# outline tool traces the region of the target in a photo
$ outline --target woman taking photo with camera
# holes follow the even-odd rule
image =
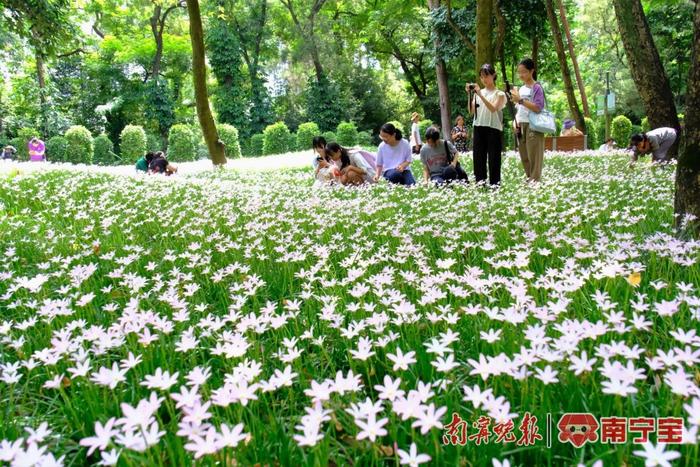
[[[471,92],[474,96],[470,99],[469,110],[470,114],[474,115],[473,147],[474,174],[477,183],[487,180],[487,164],[489,183],[493,186],[499,185],[501,180],[502,134],[503,129],[502,122],[502,110],[506,103],[505,93],[497,89],[495,85],[497,77],[494,67],[490,64],[484,64],[479,71],[479,76],[484,88],[474,83],[467,85],[467,93]]]
[[[514,88],[511,92],[512,101],[517,104],[516,125],[515,130],[518,137],[518,147],[526,177],[529,181],[540,182],[544,156],[544,133],[534,131],[529,128],[530,112],[539,113],[543,110],[545,103],[544,91],[541,85],[536,82],[536,74],[534,61],[527,57],[518,64],[518,75],[524,85],[518,90]]]

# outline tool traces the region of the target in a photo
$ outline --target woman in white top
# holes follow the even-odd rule
[[[421,149],[423,145],[422,140],[420,133],[419,120],[420,122],[420,115],[416,112],[412,112],[411,119],[412,123],[411,128],[410,142],[413,154],[419,154]]]
[[[474,175],[477,183],[486,181],[488,164],[488,176],[490,185],[495,186],[500,184],[501,178],[502,136],[502,110],[506,103],[505,93],[497,89],[495,85],[497,77],[494,67],[490,64],[484,64],[479,71],[479,77],[484,86],[483,90],[478,84],[468,84],[466,91],[474,93],[474,97],[470,101],[469,108],[470,114],[474,114],[473,147]]]

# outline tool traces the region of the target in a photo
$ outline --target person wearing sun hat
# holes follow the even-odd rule
[[[569,136],[580,136],[583,134],[575,125],[575,121],[571,119],[566,119],[563,124],[563,127],[560,136],[564,137]]]
[[[420,119],[420,115],[416,112],[413,112],[411,116],[412,126],[411,125],[410,143],[412,150],[412,154],[419,154],[421,149],[423,145],[420,133],[419,123]]]

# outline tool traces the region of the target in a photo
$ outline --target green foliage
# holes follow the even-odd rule
[[[356,126],[354,122],[341,122],[338,126],[336,131],[339,144],[346,147],[355,146],[358,141],[358,131]]]
[[[155,122],[157,128],[160,135],[166,136],[170,128],[175,121],[174,103],[171,91],[164,80],[156,79],[149,82],[146,88],[146,117]]]
[[[336,128],[341,121],[347,119],[348,115],[349,101],[342,95],[338,84],[332,81],[328,77],[324,76],[319,80],[314,77],[309,78],[305,96],[306,104],[306,114],[309,120],[317,123],[322,131],[330,131]]]
[[[641,121],[641,128],[643,132],[647,132],[651,130],[651,128],[649,122],[648,117],[644,117]]]
[[[626,146],[629,142],[632,130],[632,123],[627,117],[623,115],[619,115],[612,120],[611,129],[611,135],[612,137],[620,147]]]
[[[267,126],[264,131],[263,155],[281,154],[291,151],[289,146],[291,134],[287,126],[284,122],[277,122],[277,123]]]
[[[94,138],[93,142],[94,146],[94,152],[93,163],[101,165],[113,165],[119,161],[118,157],[114,152],[114,146],[112,142],[106,134],[101,134]]]
[[[125,161],[136,161],[145,154],[147,141],[145,132],[142,126],[134,125],[127,125],[122,131],[120,137],[120,150],[121,158]]]
[[[154,152],[161,151],[165,149],[163,140],[160,136],[150,132],[146,132],[146,151]]]
[[[598,139],[598,135],[597,126],[595,122],[592,118],[586,117],[585,120],[587,133],[588,149],[597,149],[602,143]]]
[[[213,20],[207,34],[208,59],[218,84],[214,93],[214,106],[217,113],[217,121],[231,125],[244,130],[247,126],[246,110],[248,102],[248,96],[244,89],[244,77],[241,71],[242,60],[238,37],[233,26],[220,18]]]
[[[255,157],[263,155],[265,135],[261,133],[262,134],[257,134],[253,135],[250,139],[249,149],[249,153],[245,155]]]
[[[241,149],[239,139],[239,132],[234,126],[227,124],[218,124],[217,127],[219,138],[225,145],[225,153],[227,158],[241,158]]]
[[[358,140],[357,144],[363,147],[366,147],[374,145],[373,144],[372,136],[371,132],[367,131],[361,131],[359,132],[358,133]]]
[[[69,127],[64,136],[69,144],[69,150],[68,161],[75,163],[91,164],[93,160],[94,148],[92,135],[88,129],[79,125]]]
[[[337,142],[337,137],[336,133],[331,131],[326,131],[328,132],[324,132],[322,135],[328,143],[333,142]]]
[[[69,152],[69,144],[66,138],[62,136],[55,136],[50,138],[46,144],[46,152],[47,160],[54,162],[68,162],[70,157]]]
[[[394,127],[400,131],[404,137],[404,138],[408,139],[410,135],[405,130],[404,126],[401,122],[394,120],[394,121],[387,122],[390,123],[394,125]]]
[[[20,160],[28,160],[29,156],[28,149],[28,144],[31,139],[35,137],[39,137],[40,133],[36,129],[32,128],[22,128],[17,131],[16,137],[12,139],[12,145],[17,149],[17,153],[16,157]]]
[[[311,148],[312,144],[313,138],[321,134],[320,130],[318,126],[315,122],[306,122],[298,126],[296,137],[296,150],[306,150]]]
[[[419,128],[419,133],[422,139],[425,139],[425,135],[426,131],[429,127],[433,125],[433,121],[429,119],[423,119],[425,120],[421,120],[418,122]],[[406,134],[406,138],[410,138],[410,135]]]
[[[180,124],[171,126],[168,139],[168,159],[174,161],[192,161],[197,159],[197,149],[196,136],[188,125]]]

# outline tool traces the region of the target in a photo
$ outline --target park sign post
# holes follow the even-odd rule
[[[601,116],[605,114],[605,135],[606,141],[610,136],[610,120],[611,112],[614,112],[616,108],[616,97],[615,93],[607,93],[607,100],[605,95],[601,95],[596,98],[597,115]]]

